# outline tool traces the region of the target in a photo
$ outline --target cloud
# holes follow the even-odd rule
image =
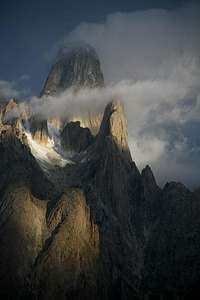
[[[115,13],[107,16],[104,22],[98,23],[82,23],[77,27],[65,38],[64,43],[67,45],[71,43],[83,40],[96,48],[100,56],[104,73],[107,81],[116,82],[127,79],[141,80],[163,78],[170,77],[173,81],[173,78],[183,81],[188,81],[187,65],[191,65],[193,59],[199,56],[200,50],[200,41],[199,37],[200,29],[200,22],[199,17],[200,5],[193,4],[185,6],[178,10],[170,11],[159,9],[155,9],[143,11],[138,11],[130,13]]]
[[[0,102],[3,101],[13,98],[15,98],[19,99],[25,96],[26,96],[29,91],[29,89],[20,87],[18,83],[14,81],[10,81],[0,80]]]
[[[83,41],[90,44],[98,50],[106,82],[113,90],[113,94],[117,93],[125,103],[128,117],[129,134],[132,156],[141,169],[147,163],[151,165],[160,184],[170,180],[180,180],[191,186],[200,185],[200,140],[199,136],[200,118],[200,4],[190,3],[176,10],[155,9],[128,13],[115,13],[107,16],[104,21],[97,23],[82,23],[73,30],[64,40],[64,45]],[[108,86],[106,94],[110,94]]]
[[[102,113],[107,103],[117,96],[124,103],[128,120],[129,138],[129,143],[133,158],[141,170],[147,163],[152,166],[158,180],[159,184],[163,184],[167,181],[172,180],[179,180],[190,186],[198,185],[199,181],[200,151],[200,139],[196,144],[192,143],[192,137],[195,141],[198,133],[192,130],[192,135],[187,136],[184,132],[185,128],[189,128],[191,124],[196,121],[200,126],[199,119],[199,94],[194,101],[186,102],[191,92],[190,87],[174,82],[165,80],[155,81],[140,81],[136,82],[128,81],[122,81],[118,83],[108,85],[104,88],[98,89],[83,89],[78,92],[74,93],[73,89],[69,89],[57,96],[45,96],[41,98],[33,97],[30,103],[33,112],[44,119],[58,116],[67,118],[69,116],[81,112],[82,114],[93,111]]]
[[[151,165],[160,184],[172,180],[182,181],[192,187],[200,184],[200,140],[199,136],[200,116],[200,5],[190,4],[176,10],[167,10],[157,9],[127,13],[116,13],[108,16],[101,23],[82,23],[64,38],[64,46],[83,41],[92,45],[99,54],[106,83],[106,87],[101,89],[83,90],[75,93],[70,89],[55,97],[33,97],[30,102],[33,112],[44,118],[56,116],[67,116],[74,113],[92,110],[102,112],[107,102],[116,96],[124,102],[127,114],[129,133],[129,141],[133,158],[141,170],[147,163]]]
[[[19,90],[18,90],[15,82],[6,81],[4,80],[0,80],[0,101],[10,98],[15,98],[19,97],[20,93]]]

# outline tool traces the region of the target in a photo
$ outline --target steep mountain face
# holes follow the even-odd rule
[[[127,124],[122,103],[116,99],[106,106],[97,135],[93,136],[89,128],[83,128],[81,122],[70,121],[66,124],[61,132],[61,147],[71,151],[70,161],[62,166],[58,164],[44,167],[35,154],[38,148],[32,148],[20,117],[13,122],[3,121],[0,126],[0,278],[0,298],[4,299],[61,300],[71,299],[124,300],[180,299],[199,299],[200,269],[200,212],[199,191],[193,193],[180,183],[167,183],[163,189],[159,188],[149,165],[140,173],[132,159],[128,144]],[[39,137],[41,149],[46,148]],[[48,137],[45,124],[43,128]],[[4,109],[1,116],[5,116]]]
[[[0,125],[2,126],[6,124],[9,125],[11,125],[18,121],[19,114],[18,105],[17,101],[15,99],[11,99],[11,100],[7,102],[1,103],[0,108]]]
[[[105,110],[103,120],[95,142],[88,150],[86,156],[82,161],[78,168],[78,173],[81,180],[81,185],[85,191],[94,217],[99,228],[100,248],[98,277],[99,281],[98,295],[99,299],[131,299],[137,296],[138,292],[138,280],[142,274],[142,265],[144,236],[143,231],[142,208],[144,204],[144,199],[140,174],[134,163],[132,162],[127,141],[127,132],[126,123],[123,112],[123,107],[117,100],[107,105]]]
[[[31,113],[29,106],[27,104],[21,103],[19,104],[15,99],[11,99],[11,100],[0,105],[0,126],[2,127],[5,125],[14,125],[16,129],[17,126],[21,132],[20,127],[24,125],[26,129],[30,131],[34,140],[38,141],[38,142],[43,144],[47,144],[48,139],[48,135],[47,122],[39,117],[40,116],[32,116]]]
[[[16,127],[16,123],[11,125],[4,125],[0,132],[0,154],[1,158],[0,163],[0,232],[0,279],[0,295],[2,299],[17,299],[22,297],[27,277],[30,271],[35,258],[42,247],[47,234],[46,227],[46,217],[47,199],[52,201],[56,196],[56,190],[53,185],[45,176],[28,148],[26,136]]]
[[[96,52],[91,46],[87,45],[83,45],[81,46],[75,47],[70,50],[62,49],[57,58],[57,60],[53,66],[49,74],[43,89],[41,95],[46,95],[57,96],[61,92],[65,92],[68,88],[72,88],[75,92],[80,90],[78,89],[93,88],[100,88],[104,86],[104,78],[101,69],[100,61]],[[89,128],[94,135],[98,132],[102,116],[100,113],[96,113],[88,109],[88,111],[78,111],[74,114],[68,114],[67,120],[58,120],[58,118],[54,118],[48,121],[54,126],[56,122],[58,126],[59,123],[59,128],[63,129],[63,128],[67,122],[75,122],[79,121],[82,127]]]
[[[52,67],[49,74],[40,96],[53,96],[58,97],[60,93],[65,91],[69,88],[72,88],[76,93],[79,89],[88,88],[100,88],[104,86],[104,79],[99,59],[95,50],[90,45],[84,45],[75,47],[70,50],[62,49],[58,55],[56,61]],[[80,122],[82,127],[85,127],[90,129],[93,135],[97,134],[100,124],[102,116],[100,113],[95,113],[89,110],[87,111],[77,111],[76,114],[68,114],[67,119],[56,116],[47,120],[41,119],[36,116],[31,117],[29,121],[29,128],[32,135],[33,139],[44,145],[48,143],[48,123],[52,127],[62,131],[67,123],[72,122]],[[65,140],[61,142],[65,145]],[[66,143],[70,144],[70,140]],[[67,129],[63,131],[69,131]]]
[[[160,210],[162,206],[161,197],[161,190],[158,186],[156,182],[155,178],[151,169],[148,165],[142,170],[141,175],[142,183],[144,191],[145,203],[145,211],[144,218],[145,224],[146,236],[150,235],[151,230],[156,223],[158,215],[160,214]]]
[[[50,72],[46,82],[42,91],[42,96],[43,94],[50,95],[54,95],[67,89],[67,88],[74,87],[78,88],[81,87],[88,87],[90,88],[95,87],[99,87],[104,85],[104,80],[100,65],[100,62],[95,50],[91,46],[87,45],[84,45],[74,48],[69,51],[62,50],[59,54],[56,62],[53,66]]]
[[[74,188],[65,190],[62,196],[50,213],[47,220],[48,229],[51,234],[45,246],[38,256],[35,262],[32,275],[32,291],[40,299],[92,299],[96,296],[97,276],[97,268],[99,253],[99,238],[98,227],[93,221],[90,214],[90,210],[86,202],[84,193],[79,189]]]
[[[200,242],[200,219],[199,221],[200,205],[199,201],[183,184],[173,182],[166,184],[162,192],[161,197],[160,212],[157,216],[157,226],[154,226],[151,237],[148,242],[145,257],[145,269],[146,275],[143,283],[149,288],[149,286],[153,287],[154,295],[164,293],[170,298],[179,295],[180,299],[194,299],[200,295],[199,285],[200,281],[200,258],[198,254],[198,250]]]

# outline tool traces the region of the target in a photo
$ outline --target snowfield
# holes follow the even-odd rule
[[[31,133],[26,131],[25,133],[26,135],[29,146],[33,155],[36,159],[42,168],[50,168],[54,166],[65,167],[67,163],[68,164],[72,164],[73,162],[69,159],[65,158],[55,149],[59,148],[55,146],[55,144],[54,140],[49,138],[48,141],[47,145],[43,145],[39,143],[32,138]]]

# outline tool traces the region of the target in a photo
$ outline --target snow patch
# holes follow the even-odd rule
[[[47,145],[44,145],[40,144],[34,140],[29,132],[25,132],[29,146],[34,157],[35,157],[42,167],[47,166],[56,166],[63,167],[67,165],[65,164],[73,164],[73,162],[69,159],[65,158],[59,153],[55,150],[54,146],[54,140],[52,139],[48,139],[48,141]]]

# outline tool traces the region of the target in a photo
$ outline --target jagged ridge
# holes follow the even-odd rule
[[[200,223],[199,219],[200,207],[198,193],[192,193],[180,183],[168,183],[162,190],[158,187],[150,167],[146,167],[141,174],[132,160],[128,145],[127,128],[123,105],[118,101],[113,101],[106,106],[99,132],[90,143],[84,143],[84,150],[77,154],[75,164],[67,165],[63,168],[55,168],[52,173],[60,174],[55,181],[51,181],[45,174],[32,155],[22,133],[16,127],[16,123],[1,126],[0,152],[1,156],[0,169],[1,178],[0,183],[0,257],[1,271],[0,292],[3,299],[64,299],[93,299],[102,300],[153,299],[157,298],[172,299],[192,299],[192,293],[199,292],[200,272],[200,257],[199,253],[200,237]],[[79,137],[85,132],[78,122],[75,127]],[[15,252],[16,242],[20,250]],[[72,139],[73,148],[75,143]]]

